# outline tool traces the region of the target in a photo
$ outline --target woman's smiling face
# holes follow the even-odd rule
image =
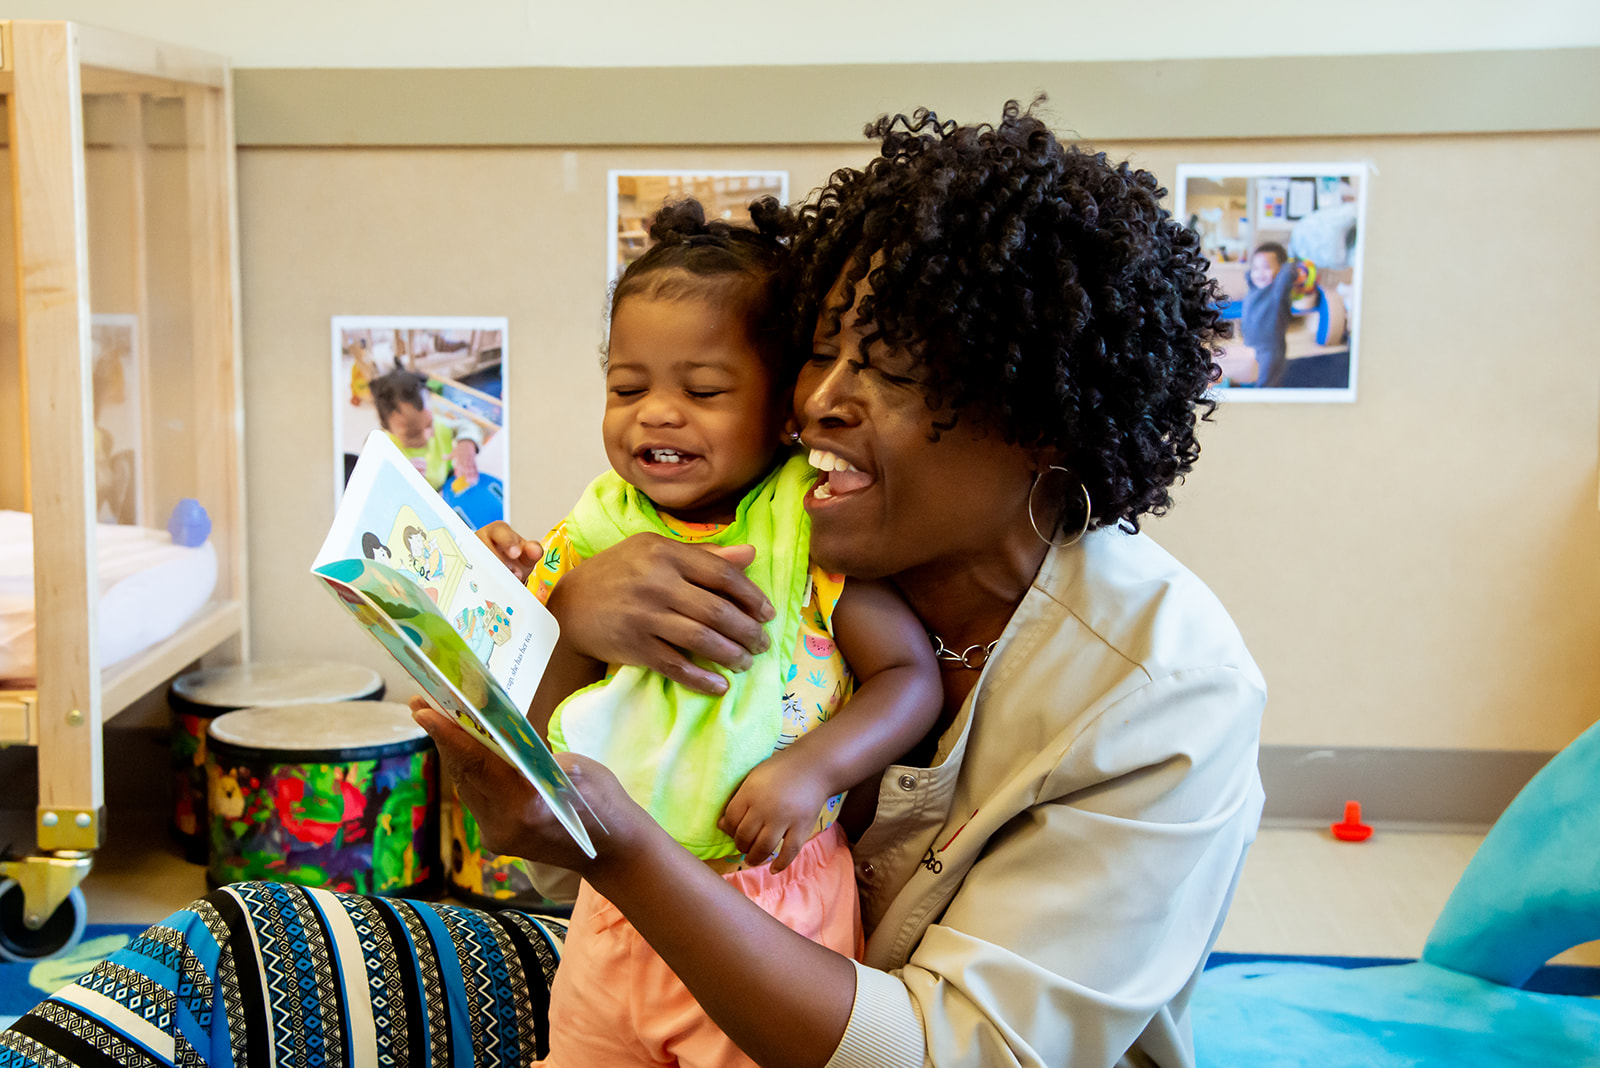
[[[842,314],[839,331],[829,334],[827,315],[820,318],[813,340],[813,354],[801,370],[796,384],[795,405],[803,442],[822,475],[805,503],[812,520],[812,554],[822,566],[861,578],[889,577],[929,565],[962,566],[1026,522],[1026,504],[1035,464],[1027,451],[978,423],[976,412],[963,411],[954,428],[934,434],[934,422],[948,423],[948,414],[930,409],[922,385],[922,366],[912,353],[874,345],[869,365],[862,367],[861,338],[866,331],[852,306]],[[842,283],[831,292],[824,307],[838,308]],[[858,303],[867,286],[857,283]]]

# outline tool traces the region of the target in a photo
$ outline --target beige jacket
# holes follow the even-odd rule
[[[1048,555],[972,694],[946,734],[931,768],[889,767],[881,782],[878,815],[854,850],[869,937],[848,1029],[830,1063],[835,1068],[1004,1065],[1083,1066],[1194,1064],[1186,1005],[1220,927],[1263,804],[1256,762],[1265,683],[1225,610],[1201,582],[1146,536],[1103,529]]]

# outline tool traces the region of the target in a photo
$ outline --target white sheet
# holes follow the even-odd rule
[[[173,544],[166,530],[102,524],[97,527],[100,602],[98,633],[100,664],[109,667],[171,636],[206,604],[217,582],[216,554],[210,542],[193,549]],[[26,513],[0,510],[0,680],[29,680],[36,671],[33,546],[32,516]]]

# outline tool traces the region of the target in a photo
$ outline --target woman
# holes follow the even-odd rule
[[[1261,805],[1255,761],[1264,685],[1227,615],[1200,582],[1138,532],[1138,517],[1167,508],[1171,484],[1190,469],[1218,325],[1196,240],[1160,210],[1153,177],[1058,144],[1044,125],[1012,103],[997,127],[956,127],[925,113],[874,124],[883,154],[862,171],[839,171],[802,211],[796,246],[809,357],[799,372],[795,404],[803,441],[833,473],[811,509],[818,562],[854,575],[892,579],[924,621],[943,661],[944,714],[924,745],[852,795],[851,828],[869,941],[861,964],[809,942],[772,920],[668,839],[595,763],[563,757],[605,829],[593,861],[582,856],[525,784],[439,714],[419,712],[491,848],[575,869],[622,911],[731,1037],[759,1065],[1191,1065],[1186,1003],[1221,922]],[[640,663],[713,690],[719,683],[692,655],[739,667],[759,644],[766,608],[731,560],[648,537],[595,556],[555,591],[565,656]],[[402,1016],[413,1052],[469,1031],[434,987],[477,989],[458,949],[476,914],[439,909],[448,949],[416,966],[380,964],[368,949],[305,977],[325,990],[311,1027],[274,1020],[273,1040],[309,1032],[341,1049],[362,1044],[352,1023],[380,1002],[384,1031]],[[505,916],[473,945],[529,990],[522,997],[477,995],[472,1047],[516,1053],[539,1038],[532,922]],[[354,903],[279,888],[277,911],[309,916],[298,933],[373,914],[400,936],[418,925],[415,905]],[[27,1034],[28,1042],[83,1026],[71,997]],[[249,949],[236,921],[205,928],[207,938]],[[432,968],[433,988],[420,997],[402,976]],[[259,966],[245,955],[228,966],[243,976]],[[221,1043],[238,1060],[240,1024]],[[538,546],[521,542],[506,551],[525,560]],[[248,885],[224,903],[265,895]],[[418,1006],[394,1013],[402,989]]]

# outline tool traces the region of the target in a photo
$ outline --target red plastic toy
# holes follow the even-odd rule
[[[1356,842],[1366,840],[1374,832],[1372,827],[1361,822],[1360,802],[1355,801],[1346,801],[1343,820],[1330,825],[1330,829],[1335,838],[1342,841]]]

